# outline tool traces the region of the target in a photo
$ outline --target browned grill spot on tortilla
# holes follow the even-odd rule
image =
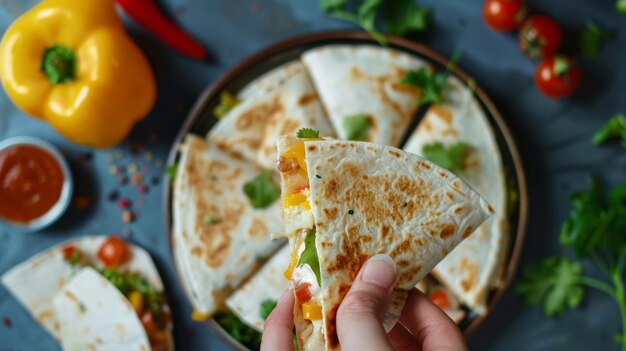
[[[332,221],[336,219],[338,214],[338,209],[336,208],[323,208],[323,210],[322,210],[327,220]]]
[[[283,107],[279,97],[278,96],[268,103],[253,106],[247,111],[241,114],[239,118],[236,122],[235,126],[238,130],[243,131],[249,130],[254,124],[265,125],[270,117],[283,109]]]
[[[462,273],[466,278],[461,281],[461,286],[463,290],[468,291],[472,289],[476,285],[477,273],[477,264],[470,262],[465,258],[463,258],[460,265]]]
[[[266,224],[263,220],[256,218],[255,217],[249,229],[249,233],[250,237],[257,239],[260,239],[266,236],[268,236],[268,228]]]
[[[460,207],[457,207],[454,211],[454,212],[456,215],[461,216],[462,215],[464,211],[462,207],[458,206]]]
[[[314,102],[318,100],[318,97],[316,93],[315,92],[311,92],[313,93],[306,94],[300,97],[298,101],[298,105],[300,106],[304,106],[310,103]]]
[[[396,261],[396,264],[401,267],[406,267],[410,265],[410,261],[406,259],[400,259]]]
[[[439,105],[434,104],[431,108],[431,110],[435,116],[442,120],[445,124],[450,125],[452,124],[453,118],[453,114],[451,110],[445,107],[437,106]]]
[[[337,348],[339,345],[339,339],[338,339],[336,319],[340,303],[347,294],[350,289],[350,285],[344,284],[338,288],[337,292],[338,300],[337,298],[338,303],[336,305],[332,306],[331,310],[327,312],[327,317],[326,321],[325,326],[326,333],[328,337],[327,342],[332,348]]]
[[[195,229],[202,244],[201,249],[201,255],[208,266],[213,268],[218,267],[222,264],[231,252],[232,241],[229,234],[236,228],[245,209],[246,205],[239,202],[233,202],[223,207],[219,216],[220,222],[210,226],[204,225],[202,221],[198,221]],[[205,204],[198,200],[196,203],[198,214],[205,215],[202,218],[206,217],[207,210]]]
[[[308,151],[313,151],[317,150],[317,147],[314,145],[310,145],[307,147]]]
[[[292,134],[297,131],[300,127],[300,122],[297,120],[289,119],[285,119],[281,121],[281,119],[279,119],[279,121],[273,123],[282,123],[282,127],[281,127],[279,135],[283,135]],[[269,147],[274,151],[275,151],[275,147],[274,143],[271,143],[267,146]]]
[[[389,150],[388,153],[394,157],[399,158],[401,157],[401,154],[398,152],[393,150]]]
[[[439,234],[440,237],[445,240],[454,235],[454,234],[456,230],[456,225],[454,224],[445,224],[441,229],[441,230]]]

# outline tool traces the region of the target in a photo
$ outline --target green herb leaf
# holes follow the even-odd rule
[[[626,255],[626,206],[626,185],[616,186],[609,192],[608,201],[604,201],[604,193],[602,185],[596,178],[591,178],[591,189],[587,192],[579,192],[571,195],[571,208],[569,216],[562,226],[560,237],[561,243],[574,249],[578,257],[589,257],[594,253],[601,252],[622,255]]]
[[[346,0],[320,0],[319,5],[320,3],[320,8],[325,12],[329,13],[330,12],[339,10],[343,10],[346,4]]]
[[[579,35],[579,44],[581,53],[588,59],[596,59],[599,55],[601,47],[603,44],[612,39],[612,34],[602,28],[596,23],[592,21],[587,21],[584,28]]]
[[[422,31],[428,28],[430,17],[430,10],[425,7],[416,5],[412,0],[396,0],[392,1],[389,1],[385,4],[383,18],[384,29],[387,33],[399,36],[403,36],[411,32]]]
[[[364,114],[353,115],[355,116],[346,117],[343,121],[343,125],[347,140],[360,141],[367,141],[368,133],[370,126],[370,120],[368,116]]]
[[[402,84],[411,85],[420,89],[421,91],[419,102],[421,104],[433,103],[440,104],[444,103],[443,90],[449,76],[456,66],[460,57],[460,51],[455,51],[450,61],[445,70],[434,72],[427,68],[420,68],[420,69],[407,72],[401,81]]]
[[[466,160],[471,150],[471,148],[466,144],[462,142],[458,142],[448,147],[439,142],[431,144],[424,145],[422,152],[425,158],[441,167],[449,170],[453,172],[458,172],[465,169]]]
[[[176,164],[172,164],[165,169],[165,173],[167,174],[170,179],[170,181],[173,181],[176,177],[178,165]]]
[[[315,229],[312,229],[307,236],[304,241],[305,247],[299,259],[298,266],[301,266],[305,264],[309,265],[309,266],[315,274],[319,285],[321,288],[321,278],[319,261],[318,256],[316,249],[315,243],[316,233]]]
[[[211,216],[207,216],[204,221],[204,225],[205,224],[209,225],[218,223],[220,221],[215,217]]]
[[[298,130],[297,135],[298,138],[319,138],[320,133],[318,132],[320,131],[308,128],[302,128]]]
[[[277,300],[268,299],[261,302],[260,311],[260,316],[264,319],[262,320],[266,320],[271,313],[277,305]]]
[[[622,14],[626,14],[626,0],[617,0],[616,3],[616,7],[617,11],[621,13]]]
[[[219,98],[219,103],[212,111],[214,116],[218,119],[220,119],[226,115],[236,106],[241,102],[241,101],[228,91],[221,91]]]
[[[214,318],[217,322],[219,324],[235,339],[252,350],[256,350],[260,349],[261,338],[261,334],[241,321],[235,314],[229,312],[217,314]]]
[[[553,316],[562,313],[567,309],[577,307],[581,302],[584,295],[584,290],[580,283],[582,269],[579,263],[571,261],[566,258],[552,256],[545,259],[540,263],[528,266],[515,286],[515,291],[522,296],[528,305],[535,305],[539,304],[543,305],[544,313],[548,316]]]
[[[73,266],[74,266],[79,262],[82,257],[82,253],[80,251],[76,250],[74,250],[74,251],[71,255],[68,262]]]
[[[598,145],[603,143],[609,139],[614,138],[621,139],[622,146],[626,148],[626,117],[620,114],[613,117],[598,131],[594,134],[593,139],[594,144]]]
[[[372,36],[381,46],[386,46],[388,42],[384,35],[375,28],[375,20],[378,9],[383,1],[381,0],[363,0],[359,7],[355,13],[346,10],[346,0],[320,0],[320,6],[323,11],[329,15],[336,18],[352,22],[360,26]]]
[[[253,207],[256,208],[267,208],[280,197],[280,189],[275,184],[272,179],[272,173],[268,171],[265,171],[243,185],[243,191],[250,200]]]

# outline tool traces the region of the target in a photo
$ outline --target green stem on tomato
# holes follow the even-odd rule
[[[622,337],[621,339],[622,351],[626,351],[626,297],[622,275],[622,270],[618,268],[613,271],[612,277],[613,283],[615,287],[615,299],[616,299],[620,309],[621,318],[622,322]]]
[[[607,294],[614,298],[616,298],[616,293],[615,289],[608,284],[604,282],[597,279],[585,276],[581,276],[579,280],[580,283],[587,286],[594,288],[606,293]]]

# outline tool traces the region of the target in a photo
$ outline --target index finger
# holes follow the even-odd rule
[[[293,319],[294,297],[291,290],[287,290],[281,298],[278,304],[269,316],[265,322],[263,330],[261,346],[261,351],[287,350],[285,351],[293,350],[293,339],[292,339],[294,324]]]
[[[445,313],[418,290],[414,288],[409,293],[407,300],[400,319],[402,323],[415,337],[424,350],[434,349],[443,351],[445,350],[456,351],[468,349],[463,336],[459,328]]]

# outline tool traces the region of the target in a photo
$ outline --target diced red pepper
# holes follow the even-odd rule
[[[302,193],[306,190],[308,190],[310,189],[310,185],[309,184],[306,184],[299,186],[294,189],[294,193]]]
[[[63,255],[65,260],[70,260],[74,254],[74,253],[76,250],[74,246],[72,245],[68,245],[62,249]]]
[[[447,294],[444,290],[438,290],[429,295],[429,299],[436,305],[442,309],[444,310],[450,308],[450,303],[449,298]]]
[[[304,283],[302,284],[296,288],[295,293],[297,299],[300,304],[303,304],[309,301],[312,297],[312,296],[309,289],[310,285],[310,283]]]

